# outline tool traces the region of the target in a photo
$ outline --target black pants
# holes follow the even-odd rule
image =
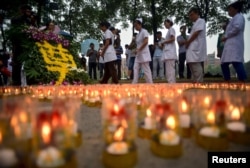
[[[97,80],[97,69],[96,71],[97,67],[97,63],[95,62],[89,62],[88,67],[89,65],[88,69],[89,67],[89,72],[88,72],[91,79],[93,79],[92,75],[92,71],[93,73],[94,79]]]
[[[186,53],[180,53],[179,56],[179,78],[184,78],[184,71],[185,67]],[[189,67],[187,63],[186,65],[187,69],[187,78],[190,79],[191,77],[191,72]]]
[[[116,60],[116,64],[118,76],[118,80],[122,79],[121,78],[121,65],[122,61],[120,60]]]
[[[110,79],[111,76],[112,80],[112,84],[113,83],[117,84],[118,82],[118,78],[116,68],[115,66],[116,60],[115,61],[107,62],[105,63],[104,68],[104,74],[102,80],[99,82],[102,84],[107,84],[109,79]]]

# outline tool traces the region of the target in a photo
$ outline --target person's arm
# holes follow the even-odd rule
[[[103,54],[107,51],[106,50],[110,44],[110,42],[111,38],[107,38],[106,40],[105,38],[105,41],[103,49],[100,55],[103,56],[105,55]]]
[[[188,48],[191,43],[197,38],[199,34],[202,30],[197,30],[199,31],[194,32],[190,38],[186,41],[186,48]]]
[[[229,25],[233,25],[230,27],[232,28],[228,30],[226,34],[222,39],[222,41],[226,41],[226,40],[235,36],[239,33],[244,25],[244,19],[243,15],[241,18],[241,15],[237,15],[235,19],[234,19],[232,24]]]
[[[90,48],[89,50],[88,50],[86,55],[89,57],[93,52]]]
[[[143,41],[142,45],[138,48],[137,48],[136,52],[139,52],[143,50],[143,48],[147,46],[148,42],[148,37],[145,37],[143,40]]]
[[[173,35],[171,35],[169,39],[162,42],[164,43],[161,44],[166,44],[171,43],[175,41],[175,36]]]

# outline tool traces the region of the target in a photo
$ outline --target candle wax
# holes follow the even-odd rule
[[[110,145],[109,145],[107,149],[108,153],[113,154],[118,154],[116,155],[124,154],[128,153],[128,144],[125,142],[114,142]]]
[[[176,145],[180,143],[180,138],[175,132],[171,130],[166,130],[168,131],[163,131],[160,135],[160,143],[164,145]]]
[[[146,117],[144,120],[144,128],[147,129],[154,129],[155,128],[155,124],[153,119],[150,117]]]
[[[39,152],[37,159],[37,161],[36,162],[39,167],[57,167],[63,165],[65,162],[60,151],[54,147],[49,147],[40,151]]]
[[[206,127],[201,128],[200,132],[198,133],[201,135],[209,137],[219,137],[220,132],[219,128],[215,127],[208,126]]]
[[[234,122],[230,122],[227,124],[227,128],[230,130],[234,131],[245,132],[246,128],[244,123],[237,121],[232,121]]]
[[[6,167],[10,167],[16,164],[17,162],[17,160],[14,150],[10,149],[0,149],[0,166],[3,167],[1,166]]]
[[[190,116],[187,114],[180,114],[179,118],[180,120],[180,126],[183,128],[189,128],[190,126]]]

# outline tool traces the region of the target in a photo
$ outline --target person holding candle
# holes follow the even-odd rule
[[[134,77],[132,83],[138,83],[139,76],[139,72],[140,68],[142,68],[144,73],[145,78],[147,83],[153,83],[152,77],[152,73],[150,68],[149,63],[151,61],[151,57],[148,45],[149,35],[148,31],[146,29],[142,28],[142,22],[143,22],[142,18],[137,18],[134,23],[134,26],[137,31],[139,31],[139,32],[136,36],[136,43],[137,47],[136,52],[136,56],[134,66]]]

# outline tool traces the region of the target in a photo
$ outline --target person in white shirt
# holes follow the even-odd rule
[[[242,2],[236,1],[228,6],[228,13],[232,18],[228,25],[227,26],[224,38],[221,39],[225,42],[223,51],[221,59],[221,66],[223,74],[225,81],[230,81],[231,77],[230,76],[230,72],[229,65],[232,64],[237,74],[238,80],[242,82],[244,82],[247,78],[246,72],[243,64],[244,62],[244,37],[245,21],[244,17],[241,13],[243,6]]]
[[[102,50],[100,54],[100,56],[104,58],[104,62],[105,64],[104,69],[104,73],[103,77],[99,82],[102,84],[107,84],[109,79],[112,78],[112,83],[117,84],[118,84],[118,80],[117,71],[115,65],[116,59],[117,61],[116,53],[114,47],[114,36],[112,32],[108,29],[110,27],[110,23],[106,21],[104,21],[99,24],[100,29],[104,32],[104,38],[103,43],[104,45]]]
[[[196,82],[203,82],[203,69],[202,64],[205,60],[207,55],[206,34],[206,24],[204,19],[200,18],[199,9],[194,7],[192,8],[191,8],[188,14],[189,15],[189,19],[193,22],[193,24],[190,35],[187,41],[186,42],[186,61],[191,71],[193,81]]]
[[[135,39],[137,47],[136,50],[136,56],[134,66],[134,77],[132,83],[138,83],[139,75],[139,71],[141,67],[143,69],[145,78],[147,83],[153,83],[152,77],[152,73],[150,68],[149,63],[151,61],[151,57],[148,45],[148,41],[149,35],[148,31],[146,29],[142,28],[142,18],[137,18],[134,23],[134,26],[138,33],[136,36],[136,39]]]
[[[162,50],[163,48],[161,44],[164,39],[163,37],[162,39],[162,32],[160,31],[159,30],[156,34],[156,38],[157,38],[155,42],[154,43],[154,47],[153,64],[153,79],[156,79],[157,77],[157,71],[159,66],[159,73],[158,77],[161,79],[165,78],[164,77],[164,62],[162,60],[162,52],[163,52]]]
[[[168,33],[166,34],[165,41],[164,39],[162,43],[163,47],[163,50],[162,59],[165,63],[166,76],[168,83],[176,83],[175,62],[176,64],[177,57],[176,46],[175,42],[176,36],[175,38],[176,34],[174,28],[171,26],[173,26],[173,22],[171,18],[167,18],[164,23],[166,28],[167,30],[168,28]]]

